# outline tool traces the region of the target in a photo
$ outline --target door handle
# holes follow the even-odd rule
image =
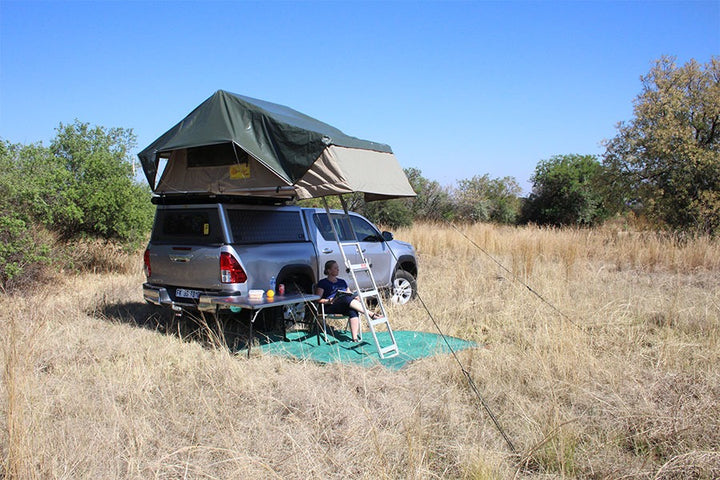
[[[333,250],[329,248],[324,248],[322,251],[323,254],[329,254],[333,252]]]

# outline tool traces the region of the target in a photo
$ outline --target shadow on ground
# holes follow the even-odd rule
[[[436,355],[443,355],[480,346],[474,342],[427,332],[405,331],[394,331],[394,339],[398,349],[395,355],[381,359],[375,340],[368,331],[360,342],[353,342],[348,333],[342,330],[329,330],[327,337],[318,335],[315,331],[300,330],[287,332],[283,335],[282,318],[277,316],[278,311],[265,317],[259,316],[252,329],[252,348],[248,351],[250,335],[250,316],[248,310],[234,313],[224,313],[218,316],[195,312],[184,312],[180,316],[168,309],[138,302],[114,303],[102,304],[88,314],[106,321],[122,323],[168,335],[172,335],[185,341],[195,341],[207,348],[226,348],[232,353],[258,351],[268,354],[301,360],[311,360],[321,364],[336,363],[353,364],[369,367],[380,365],[390,369],[399,369],[414,361]],[[393,341],[389,332],[377,332],[377,344],[381,346],[391,345]]]
[[[87,314],[106,321],[126,324],[168,335],[172,335],[185,341],[195,341],[208,348],[228,348],[233,354],[247,348],[250,331],[250,317],[248,312],[229,313],[218,316],[201,312],[184,312],[179,316],[169,309],[141,302],[125,302],[121,303],[106,303],[98,306]],[[267,342],[271,337],[276,337],[280,331],[277,318],[264,318],[260,316],[253,325],[253,335],[256,345]]]

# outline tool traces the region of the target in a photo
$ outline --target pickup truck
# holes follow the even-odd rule
[[[284,284],[287,293],[311,293],[318,280],[324,277],[323,268],[327,260],[336,260],[342,267],[343,261],[325,210],[285,204],[246,204],[235,201],[201,200],[187,203],[154,201],[157,205],[152,235],[144,255],[146,282],[143,286],[144,299],[149,303],[169,307],[179,313],[185,310],[216,311],[216,303],[211,300],[218,297],[234,297],[247,298],[250,290],[268,290],[274,285]],[[416,295],[417,260],[413,245],[393,239],[391,232],[380,232],[370,221],[351,211],[347,217],[343,212],[332,210],[330,216],[342,241],[354,241],[352,235],[354,231],[372,270],[378,288],[387,292],[392,302],[404,304]],[[365,280],[358,278],[360,289],[370,288],[370,281],[367,275]],[[351,262],[358,263],[351,249],[345,248]],[[342,277],[353,287],[350,275],[340,273]]]

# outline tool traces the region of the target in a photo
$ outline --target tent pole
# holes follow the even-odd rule
[[[325,195],[322,198],[326,213],[328,221],[332,230],[334,237],[339,249],[343,259],[346,269],[349,268],[347,259],[345,257],[344,251],[341,242],[339,234],[337,230],[334,222],[332,218],[329,206]]]
[[[333,220],[328,203],[324,195],[322,198],[328,221],[330,225],[344,264],[346,273],[350,273],[351,267],[351,262],[347,257],[342,243],[340,237],[340,235]],[[345,217],[354,235],[348,213],[342,195],[338,195],[345,211]],[[354,274],[351,278],[355,284],[354,286],[356,290],[359,290],[359,286],[354,279]]]
[[[350,220],[349,212],[347,206],[346,202],[344,197],[341,194],[337,196],[339,197],[345,216],[346,217],[348,221],[348,225],[354,241],[359,242],[358,238],[351,221]]]

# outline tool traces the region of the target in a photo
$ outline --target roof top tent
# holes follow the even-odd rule
[[[219,90],[154,142],[138,154],[146,177],[154,193],[162,196],[204,194],[300,199],[363,192],[367,201],[416,196],[389,146],[352,137],[327,124],[284,106]],[[164,159],[167,163],[162,173],[157,179],[160,164]]]
[[[339,195],[355,192],[363,192],[367,201],[415,196],[414,192],[388,145],[368,141],[349,136],[333,127],[287,107],[219,90],[139,154],[145,175],[154,193],[163,196],[186,196],[194,194],[206,194],[241,196],[246,198],[301,199]],[[344,262],[354,284],[359,285],[356,274],[369,274],[373,288],[360,292],[363,308],[380,357],[395,356],[399,351],[368,262],[358,242],[342,243],[334,227],[334,222],[330,222]],[[379,324],[386,327],[391,339],[391,345],[381,346],[374,330]],[[365,299],[376,300],[381,310],[380,319],[369,313]],[[361,259],[360,263],[351,264],[344,248],[355,249]],[[161,159],[167,162],[159,180],[157,176]],[[330,211],[325,200],[325,207],[329,218]],[[347,208],[343,200],[343,208],[347,217]]]

